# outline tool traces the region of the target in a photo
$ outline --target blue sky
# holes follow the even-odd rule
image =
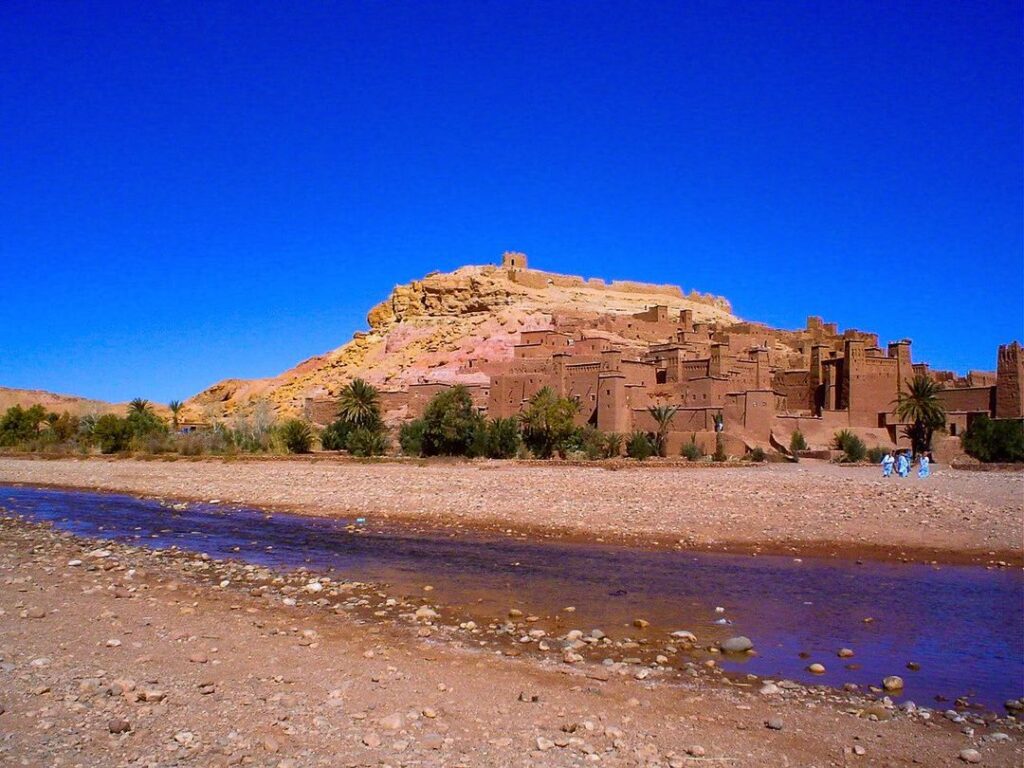
[[[43,388],[115,400],[183,398],[222,378],[272,375],[346,341],[393,286],[435,270],[496,260],[505,249],[525,250],[536,267],[568,273],[675,283],[727,296],[742,317],[798,328],[809,313],[891,338],[912,337],[916,359],[957,370],[994,368],[996,345],[1024,335],[1022,3],[767,3],[225,2],[67,3],[7,1],[0,17],[0,385]]]

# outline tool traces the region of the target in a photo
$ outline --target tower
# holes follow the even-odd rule
[[[998,352],[996,387],[996,402],[995,417],[1002,419],[1018,419],[1024,417],[1024,355],[1020,344],[1015,341],[1009,344],[1000,346]]]
[[[511,271],[519,271],[527,269],[527,258],[526,254],[519,252],[505,251],[502,256],[502,268]]]

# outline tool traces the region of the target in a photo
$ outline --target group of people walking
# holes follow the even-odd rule
[[[895,468],[896,475],[902,478],[908,477],[913,461],[910,451],[903,449],[899,449],[894,452],[887,451],[881,461],[883,476],[887,478],[892,476]],[[918,477],[927,478],[930,474],[930,456],[926,453],[922,453],[919,458]]]

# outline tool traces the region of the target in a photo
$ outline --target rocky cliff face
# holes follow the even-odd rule
[[[194,396],[187,404],[187,413],[193,417],[220,418],[249,410],[258,400],[267,400],[282,414],[300,414],[307,397],[331,397],[352,378],[361,377],[385,389],[402,389],[421,380],[472,383],[486,377],[466,370],[469,361],[508,360],[521,331],[552,327],[552,316],[590,318],[602,315],[626,315],[644,311],[649,305],[664,304],[676,315],[681,309],[692,309],[695,320],[728,323],[736,321],[726,300],[694,293],[687,296],[675,289],[634,284],[608,285],[530,270],[527,285],[497,267],[463,267],[451,273],[435,273],[394,289],[389,298],[369,310],[367,332],[357,332],[351,341],[330,352],[307,360],[273,378],[254,380],[227,379]]]

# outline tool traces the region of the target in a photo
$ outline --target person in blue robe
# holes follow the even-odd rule
[[[905,478],[909,475],[910,465],[910,461],[905,452],[901,451],[898,455],[896,463],[897,473],[901,478]]]
[[[926,478],[930,476],[930,460],[927,454],[923,453],[920,457],[918,474],[919,478]]]
[[[883,473],[883,477],[887,478],[891,477],[895,461],[891,452],[887,451],[881,461],[881,465]]]

